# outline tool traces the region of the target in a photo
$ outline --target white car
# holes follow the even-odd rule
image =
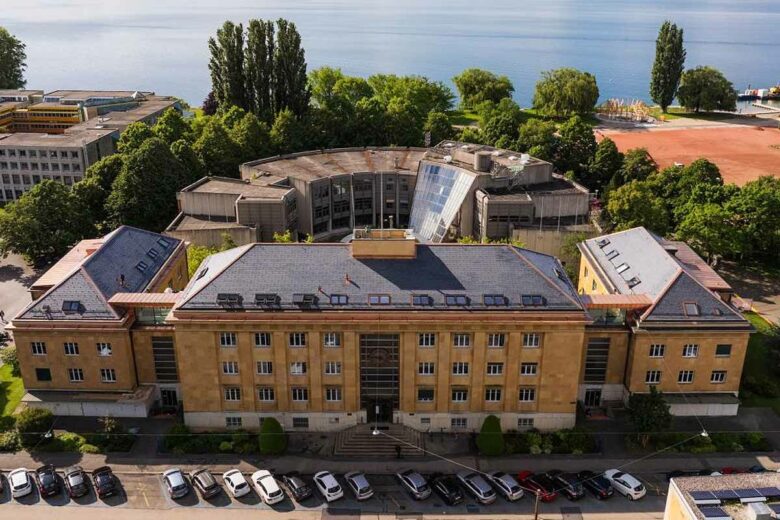
[[[331,473],[327,471],[322,471],[314,474],[314,483],[327,502],[331,502],[343,497],[344,493],[341,487]]]
[[[646,495],[646,487],[637,479],[629,474],[616,469],[609,469],[604,472],[604,476],[617,491],[625,496],[630,500],[636,500],[640,499]]]
[[[33,488],[32,485],[32,481],[26,468],[19,468],[10,472],[8,476],[9,486],[11,489],[12,497],[17,498],[25,496],[31,493]]]
[[[285,496],[274,477],[272,475],[268,470],[258,470],[251,475],[251,480],[258,494],[265,503],[270,505],[283,501]]]
[[[250,491],[250,486],[241,472],[237,469],[231,469],[223,474],[223,479],[227,487],[233,496],[237,498],[247,495]]]
[[[508,501],[516,501],[523,497],[523,491],[518,482],[510,474],[499,471],[488,473],[487,476],[490,481],[499,493]]]

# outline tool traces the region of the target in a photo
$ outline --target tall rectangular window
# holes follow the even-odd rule
[[[222,368],[223,374],[228,375],[238,375],[239,371],[238,361],[222,361]]]
[[[274,401],[275,399],[275,392],[273,387],[258,387],[258,399],[265,402]]]
[[[32,355],[41,356],[47,354],[46,346],[45,342],[31,342],[31,347]]]
[[[587,339],[585,363],[583,378],[583,383],[594,384],[606,383],[606,375],[609,357],[610,343],[610,338],[606,337],[595,337]]]
[[[292,397],[292,401],[301,402],[308,401],[308,388],[304,387],[292,387],[291,392]]]
[[[651,370],[646,372],[646,376],[645,383],[648,384],[659,384],[661,377],[661,371],[657,370]]]
[[[342,396],[341,387],[326,387],[326,401],[333,402],[342,401]]]
[[[220,347],[233,347],[237,346],[237,340],[236,333],[232,332],[220,332]]]
[[[420,347],[434,347],[436,343],[436,333],[419,333],[418,336],[418,342]]]
[[[698,348],[699,348],[697,344],[686,344],[683,348],[683,354],[682,352],[683,357],[689,358],[698,357]]]
[[[307,362],[292,362],[290,365],[290,375],[303,375],[307,373]]]
[[[112,347],[110,343],[98,342],[96,346],[98,356],[105,357],[112,356]]]
[[[537,363],[521,363],[521,367],[520,374],[522,376],[533,376],[537,375],[537,371],[538,365]]]
[[[468,398],[468,389],[464,388],[453,388],[451,392],[452,402],[466,402]]]
[[[238,387],[224,387],[224,397],[225,401],[229,401],[233,402],[241,400],[241,389]]]
[[[485,402],[496,402],[501,401],[502,389],[499,387],[489,387],[485,389]]]
[[[116,374],[115,369],[111,368],[100,368],[101,377],[101,381],[105,383],[116,383]]]
[[[454,417],[452,418],[451,419],[451,428],[454,429],[464,429],[468,427],[468,422],[467,418],[463,417]]]
[[[465,333],[455,333],[452,335],[453,339],[453,347],[470,347],[471,334]]]
[[[535,401],[535,397],[536,389],[531,387],[523,387],[525,388],[520,388],[519,393],[519,401],[524,402],[530,402]]]
[[[730,357],[731,353],[732,345],[730,344],[718,344],[716,347],[716,351],[715,353],[716,357]]]
[[[664,357],[665,351],[665,344],[651,344],[649,348],[649,357],[654,358],[660,358]]]
[[[723,383],[726,381],[726,373],[728,373],[724,370],[714,370],[711,374],[711,383],[716,383],[714,384]]]
[[[435,368],[435,364],[432,362],[422,362],[418,364],[418,375],[434,375]]]
[[[488,335],[487,348],[503,348],[505,345],[505,333],[490,333]]]
[[[51,373],[50,369],[46,368],[37,368],[35,369],[36,375],[36,379],[39,381],[50,381],[52,380]]]
[[[685,384],[692,383],[694,376],[694,371],[690,370],[684,370],[679,372],[678,377],[678,383]]]
[[[302,332],[294,332],[289,334],[289,347],[306,347],[306,333]]]
[[[339,347],[341,344],[341,335],[336,332],[328,332],[323,335],[323,345],[326,347]]]
[[[271,334],[268,332],[258,332],[254,334],[255,347],[260,348],[267,348],[271,346]]]
[[[341,362],[334,361],[330,361],[325,363],[325,367],[324,372],[327,375],[337,375],[341,374]]]
[[[64,345],[64,349],[65,355],[70,356],[75,356],[79,355],[79,350],[78,343],[72,342],[65,342]]]
[[[523,335],[523,347],[530,348],[539,348],[541,341],[541,335],[537,333],[527,333]]]
[[[469,371],[469,363],[465,362],[454,362],[452,366],[452,375],[468,375]]]
[[[256,364],[257,375],[271,375],[273,372],[273,361],[257,361]]]
[[[426,387],[424,388],[418,388],[417,393],[417,400],[421,402],[430,402],[434,400],[434,389]]]
[[[84,380],[83,370],[80,368],[68,368],[69,382],[83,382]]]
[[[491,362],[493,363],[487,363],[487,375],[503,375],[503,363]]]

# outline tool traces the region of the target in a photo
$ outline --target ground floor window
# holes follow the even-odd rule
[[[452,418],[451,419],[451,428],[456,429],[468,428],[467,427],[468,423],[467,418],[463,417],[454,417]]]
[[[309,419],[305,417],[293,417],[293,421],[292,419],[294,429],[295,428],[308,428],[309,426]]]
[[[225,420],[226,427],[231,428],[237,428],[242,426],[242,418],[240,417],[226,417]]]
[[[534,427],[534,418],[525,418],[521,417],[520,419],[519,417],[517,423],[518,429],[525,430],[530,429]]]

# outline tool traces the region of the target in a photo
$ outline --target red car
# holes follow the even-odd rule
[[[725,475],[734,474],[741,474],[746,473],[749,471],[747,470],[742,468],[728,467],[723,467],[720,472]]]
[[[555,491],[555,484],[549,477],[544,474],[534,474],[530,471],[523,471],[518,474],[518,482],[520,486],[529,491],[529,495],[538,492],[540,500],[543,502],[552,502],[557,497],[557,493]]]

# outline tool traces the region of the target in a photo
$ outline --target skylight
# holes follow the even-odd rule
[[[147,252],[146,255],[152,259],[154,260],[155,259],[159,256],[159,252],[154,248],[150,248]]]
[[[542,306],[546,305],[546,301],[543,296],[539,295],[522,295],[521,299],[523,306]]]
[[[484,305],[489,306],[504,306],[508,304],[508,299],[502,294],[484,294],[483,299]]]
[[[628,264],[624,263],[623,263],[616,267],[617,274],[618,273],[620,274],[626,271],[630,268]]]
[[[414,294],[412,297],[412,304],[416,306],[428,306],[432,305],[433,301],[429,295],[425,294]]]
[[[316,301],[316,295],[309,293],[294,293],[293,296],[293,302],[297,305],[313,305]]]
[[[368,303],[371,305],[388,305],[391,303],[391,299],[390,295],[384,294],[372,294],[368,296]]]
[[[452,306],[464,306],[468,304],[468,298],[464,295],[445,295],[445,304]]]
[[[348,296],[343,294],[331,294],[330,297],[330,303],[333,305],[346,305],[348,302]]]
[[[606,246],[610,244],[610,240],[607,238],[603,238],[599,240],[598,239],[597,244],[598,246],[603,249]]]
[[[609,260],[611,260],[617,257],[619,254],[620,253],[615,250],[612,250],[606,253],[606,258]]]
[[[171,241],[165,238],[161,237],[157,240],[157,244],[161,246],[163,249],[167,249],[171,245]]]
[[[697,303],[691,302],[684,302],[683,305],[686,316],[700,316],[700,309]]]
[[[145,272],[148,268],[150,266],[143,261],[139,261],[137,265],[135,266],[137,270],[141,272],[141,273]]]

